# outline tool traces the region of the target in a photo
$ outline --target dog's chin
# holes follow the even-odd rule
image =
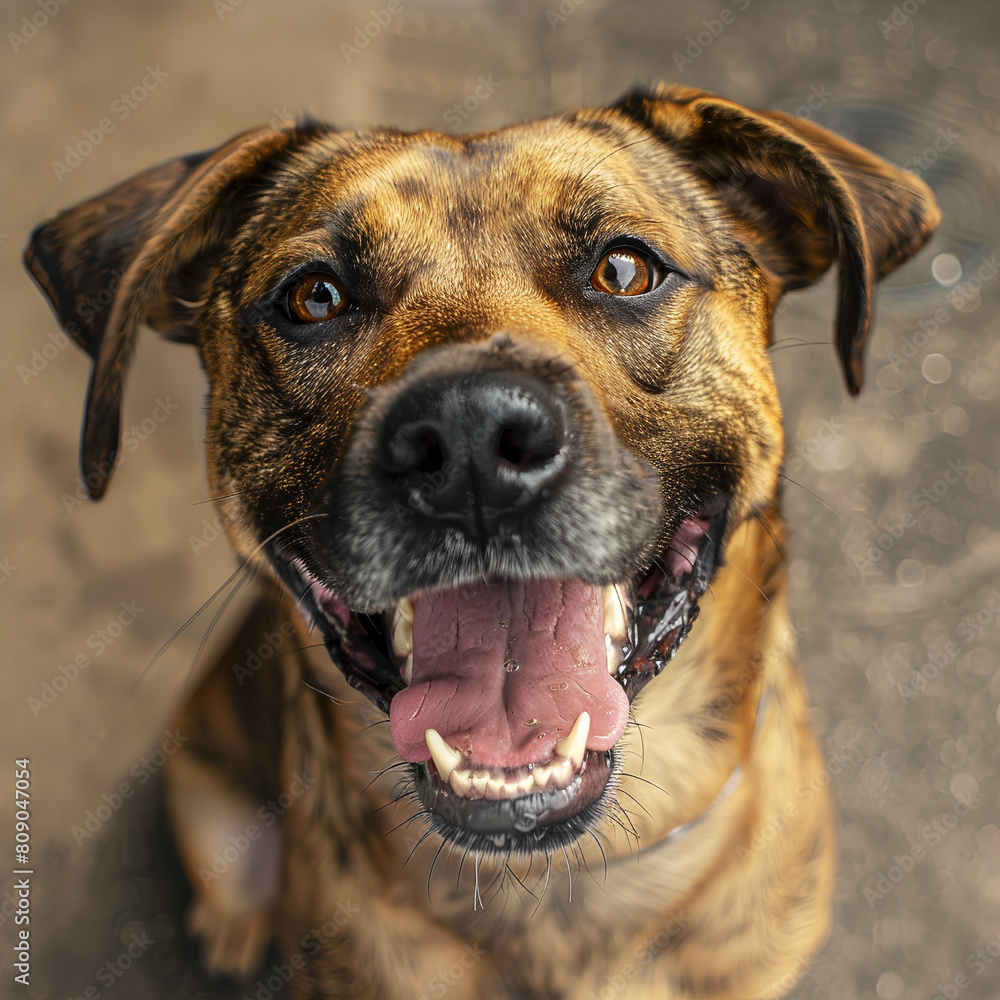
[[[433,829],[454,845],[479,852],[518,856],[558,850],[593,830],[612,808],[622,755],[619,743],[629,723],[630,703],[674,655],[698,615],[698,602],[718,566],[727,513],[726,498],[716,494],[694,517],[683,520],[655,561],[636,578],[602,586],[575,579],[499,579],[444,585],[399,598],[395,606],[375,615],[354,613],[324,581],[324,574],[307,547],[272,550],[272,559],[283,581],[322,636],[331,657],[349,683],[388,715],[395,748],[412,769],[412,786]]]

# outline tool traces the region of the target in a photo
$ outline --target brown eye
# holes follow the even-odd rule
[[[640,252],[625,248],[617,248],[606,253],[591,276],[590,283],[595,290],[613,295],[638,295],[652,290],[658,283],[656,273],[652,264]]]
[[[349,300],[337,281],[331,275],[314,273],[307,275],[296,282],[288,292],[287,303],[290,318],[301,323],[315,323],[328,321],[338,315],[348,305]]]

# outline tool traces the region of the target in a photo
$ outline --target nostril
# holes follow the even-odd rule
[[[528,463],[531,457],[531,453],[522,448],[515,443],[513,430],[509,428],[504,428],[501,433],[498,446],[498,452],[501,458],[512,466],[519,467]]]
[[[438,440],[432,434],[428,434],[423,437],[421,445],[425,453],[417,466],[418,471],[428,475],[438,472],[443,468],[445,460],[444,453]]]
[[[551,435],[533,434],[522,429],[507,427],[501,431],[498,443],[497,452],[501,461],[516,470],[526,470],[540,467],[552,460],[559,451],[559,447]]]

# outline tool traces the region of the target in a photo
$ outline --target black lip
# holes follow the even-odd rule
[[[271,549],[271,562],[283,583],[319,630],[332,661],[343,673],[348,684],[366,697],[387,716],[392,697],[405,686],[400,675],[399,665],[394,663],[384,638],[384,631],[371,618],[353,613],[344,605],[340,613],[331,613],[331,609],[321,608],[312,591],[310,583],[293,564],[293,559],[311,565],[301,554],[280,549]],[[313,685],[322,691],[322,684]]]
[[[728,499],[721,494],[716,494],[702,507],[709,521],[707,533],[702,537],[691,571],[679,578],[665,576],[644,601],[634,608],[630,630],[632,640],[623,652],[624,660],[618,674],[631,703],[647,683],[659,674],[674,656],[688,634],[699,613],[699,600],[707,589],[722,561],[722,546],[728,520]]]

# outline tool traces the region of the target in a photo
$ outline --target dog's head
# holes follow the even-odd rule
[[[347,680],[389,714],[395,748],[413,767],[419,796],[441,830],[455,841],[505,851],[547,850],[579,835],[602,808],[633,698],[663,668],[687,633],[734,527],[773,505],[782,454],[780,410],[766,353],[774,307],[783,291],[812,283],[834,262],[840,270],[836,346],[850,390],[857,393],[876,280],[920,248],[938,219],[924,183],[815,126],[777,113],[756,113],[698,91],[633,93],[617,104],[460,139],[434,132],[347,134],[314,123],[248,132],[212,153],[171,161],[57,217],[35,231],[26,259],[67,329],[95,360],[81,445],[84,475],[94,497],[102,495],[117,453],[123,372],[139,324],[198,344],[211,382],[207,443],[211,487],[239,555],[280,577],[320,632]],[[114,293],[109,308],[96,313],[84,303],[103,288]]]

